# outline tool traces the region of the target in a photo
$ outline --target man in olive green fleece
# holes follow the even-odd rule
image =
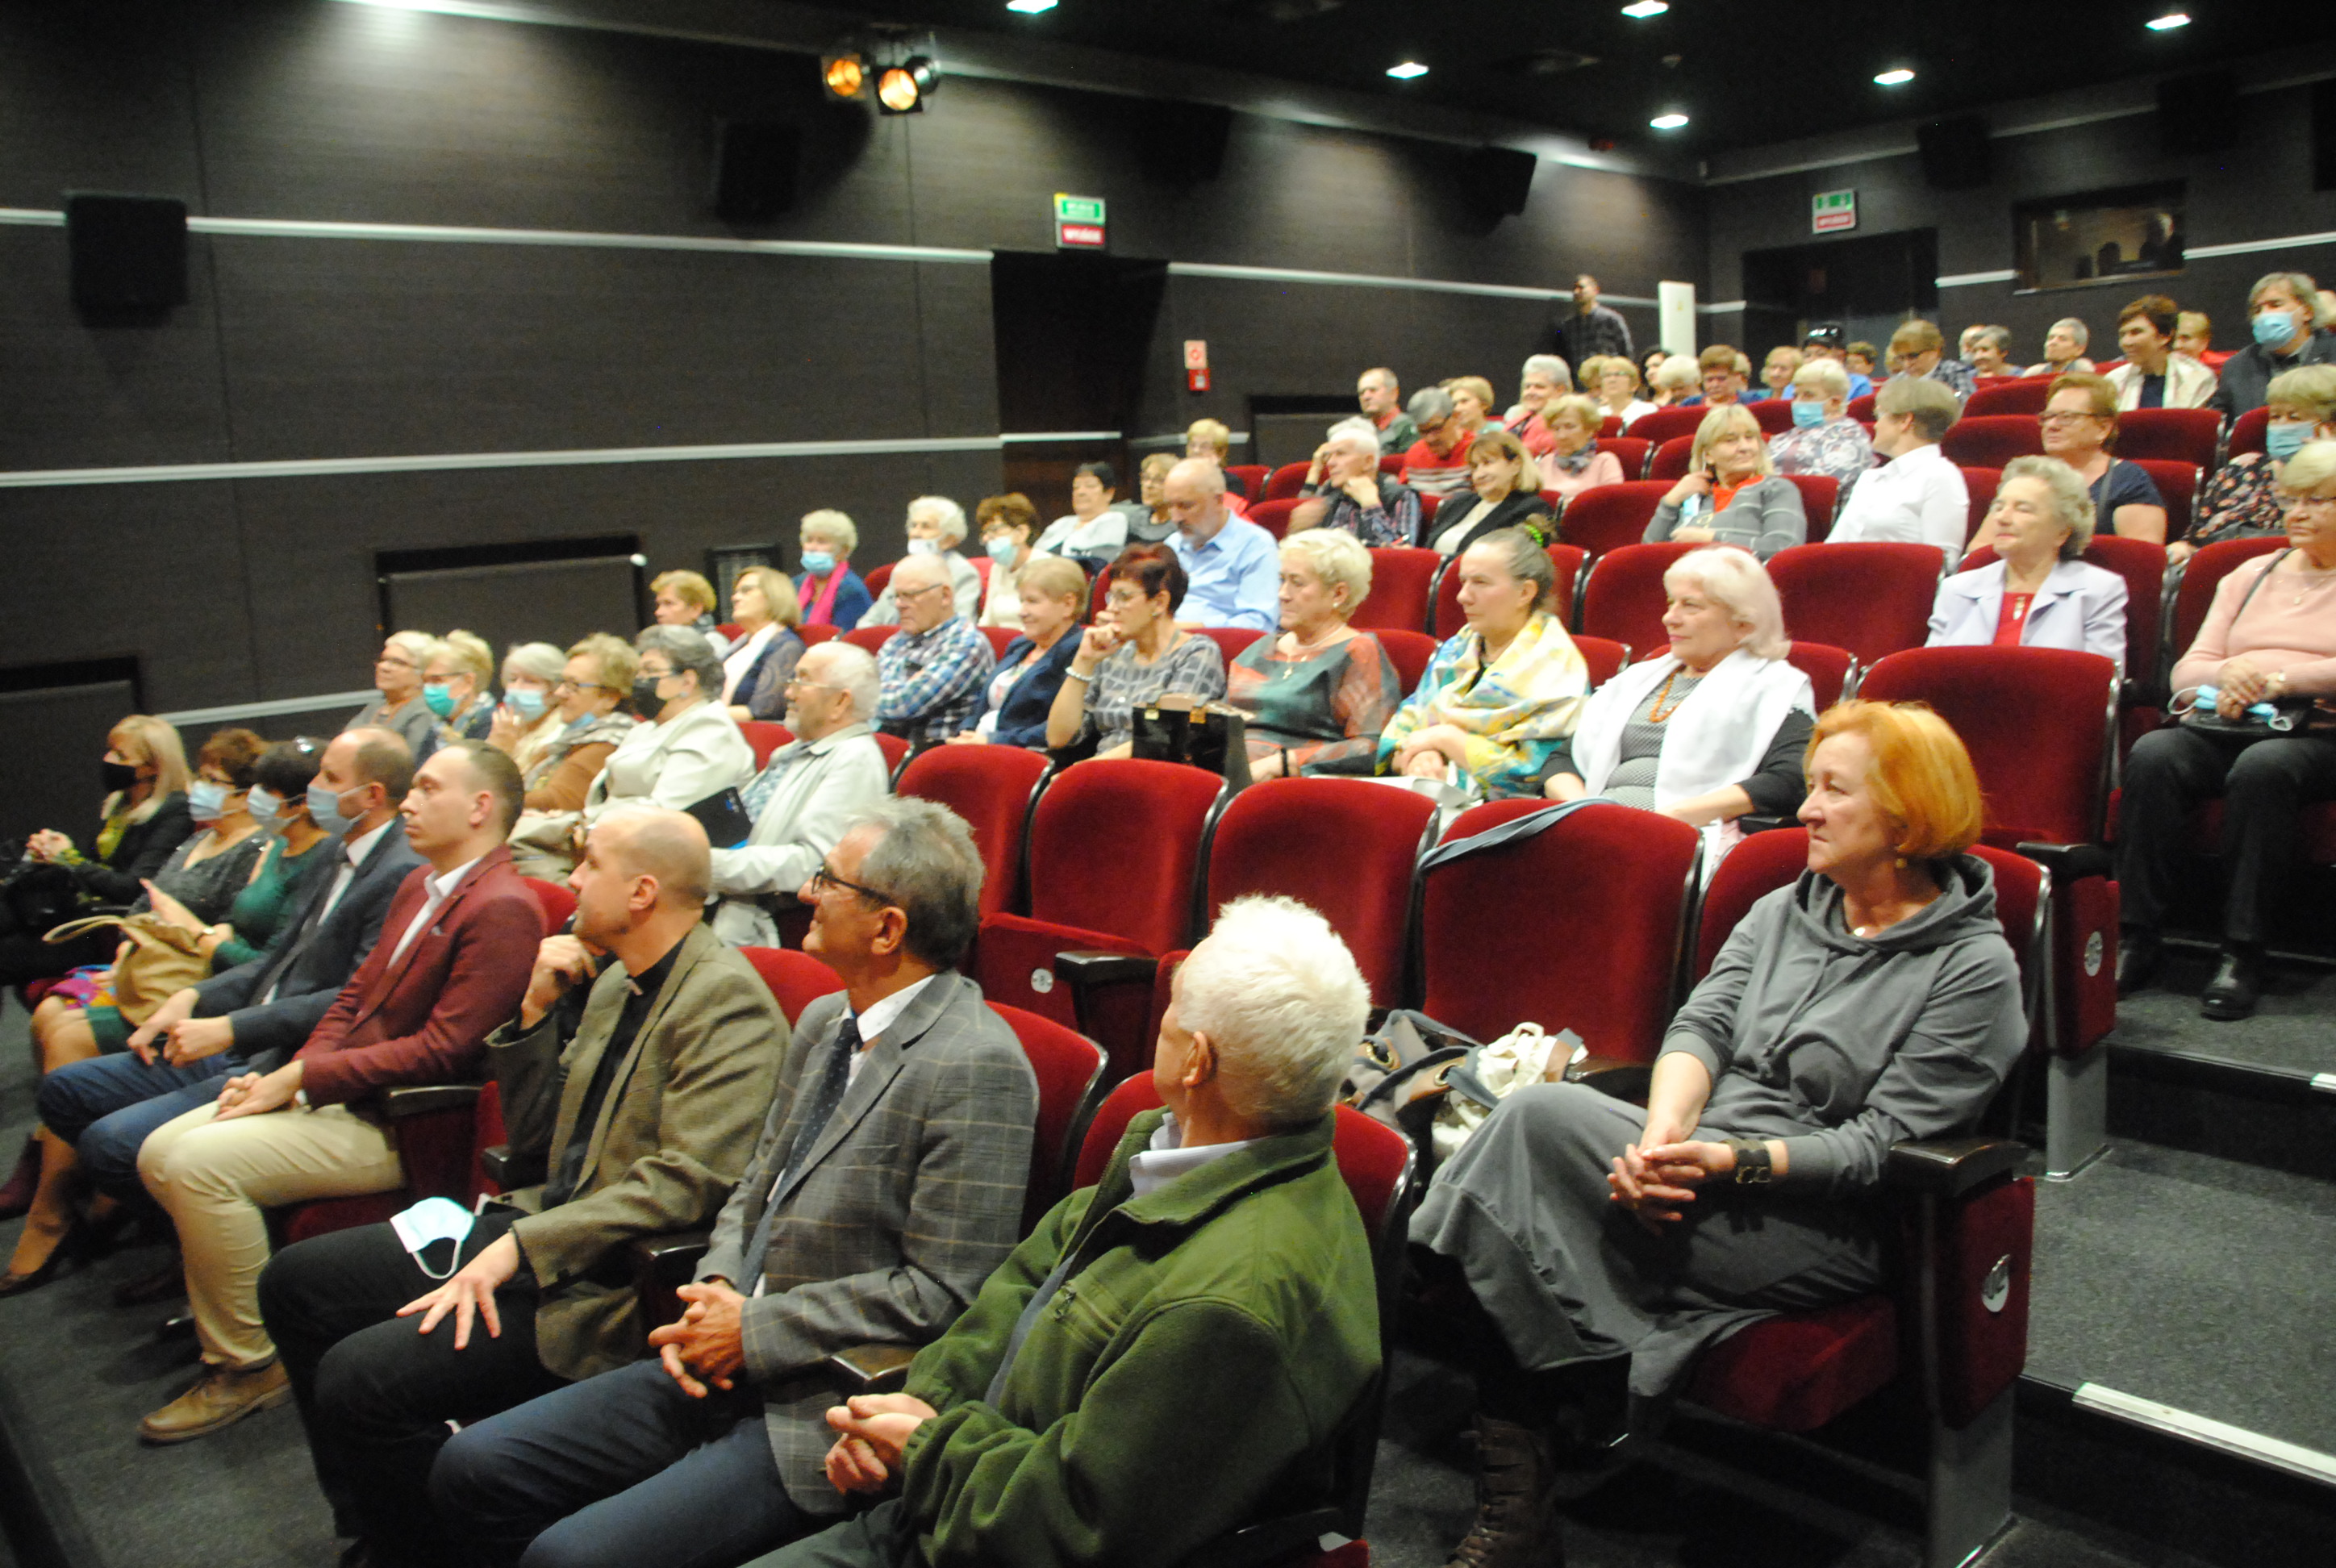
[[[904,1394],[859,1397],[828,1415],[840,1435],[826,1461],[830,1480],[845,1492],[898,1492],[853,1519],[760,1559],[754,1568],[954,1568],[962,1563],[1168,1565],[1263,1514],[1327,1500],[1336,1436],[1378,1367],[1379,1337],[1368,1243],[1332,1154],[1332,1099],[1365,1027],[1368,993],[1349,953],[1321,917],[1290,900],[1250,898],[1231,903],[1179,970],[1158,1041],[1153,1078],[1167,1108],[1133,1120],[1098,1184],[1067,1197],[1006,1261],[953,1328],[915,1359]]]

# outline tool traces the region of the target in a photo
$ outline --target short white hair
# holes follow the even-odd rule
[[[907,520],[913,521],[923,516],[937,523],[939,534],[939,541],[945,550],[963,541],[968,533],[967,517],[961,505],[949,498],[937,495],[925,495],[912,499],[906,510]]]
[[[857,527],[848,514],[833,509],[819,509],[805,514],[799,524],[799,536],[825,540],[837,547],[841,554],[848,556],[858,547]]]
[[[1520,377],[1530,377],[1538,374],[1553,384],[1561,392],[1572,392],[1574,385],[1570,368],[1564,359],[1553,354],[1538,354],[1528,356],[1523,363]]]
[[[843,691],[852,703],[852,719],[858,723],[873,724],[880,698],[881,679],[875,657],[856,644],[834,638],[814,645],[800,657],[804,661],[818,656],[831,685]]]
[[[1247,1118],[1277,1127],[1299,1125],[1329,1111],[1366,1030],[1369,992],[1350,951],[1321,914],[1287,897],[1250,896],[1236,900],[1222,909],[1207,938],[1189,956],[1179,971],[1176,1008],[1183,1030],[1207,1035],[1218,1051],[1223,1092],[1230,1108]]]
[[[1346,588],[1348,595],[1339,613],[1342,620],[1351,616],[1368,595],[1372,573],[1370,552],[1353,533],[1338,529],[1312,528],[1291,534],[1281,541],[1279,552],[1285,558],[1296,556],[1328,586]]]
[[[1683,389],[1698,385],[1700,378],[1700,370],[1697,360],[1692,356],[1674,355],[1666,358],[1654,373],[1651,385],[1658,389]]]
[[[1357,416],[1340,420],[1329,426],[1326,434],[1326,444],[1346,444],[1365,451],[1376,461],[1379,452],[1378,430],[1367,419]]]
[[[1793,386],[1815,391],[1826,398],[1846,398],[1850,385],[1846,370],[1838,361],[1822,355],[1804,361],[1795,371],[1792,380]]]
[[[1780,598],[1772,579],[1756,557],[1737,547],[1717,544],[1705,546],[1678,558],[1665,572],[1663,580],[1667,592],[1691,583],[1748,630],[1741,646],[1757,658],[1776,659],[1785,657],[1791,648],[1784,628]]]

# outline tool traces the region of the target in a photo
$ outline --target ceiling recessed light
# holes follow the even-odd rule
[[[1407,60],[1387,69],[1386,73],[1388,77],[1399,80],[1411,80],[1428,74],[1429,67],[1418,62]]]
[[[1688,115],[1677,112],[1669,112],[1652,118],[1649,122],[1651,128],[1661,131],[1670,131],[1683,128],[1690,122]]]
[[[2186,13],[2174,12],[2151,20],[2145,24],[2150,30],[2163,32],[2174,30],[2189,24],[2192,19]]]
[[[1876,74],[1873,79],[1876,84],[1886,86],[1901,85],[1914,80],[1915,74],[1911,69],[1896,68]]]
[[[1010,12],[1025,15],[1037,15],[1055,8],[1059,0],[1007,0],[1007,8]]]
[[[1669,6],[1665,0],[1635,0],[1635,3],[1625,5],[1621,8],[1621,15],[1637,19],[1647,19],[1667,13]]]

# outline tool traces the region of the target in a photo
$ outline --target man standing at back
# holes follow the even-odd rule
[[[1188,585],[1177,624],[1189,628],[1246,628],[1270,633],[1280,625],[1280,567],[1278,544],[1261,526],[1230,515],[1223,505],[1222,472],[1212,462],[1188,458],[1171,470],[1163,482],[1163,497],[1177,529],[1169,544],[1186,571]]]
[[[1633,358],[1631,338],[1626,323],[1617,311],[1598,303],[1601,291],[1597,278],[1586,273],[1576,276],[1572,289],[1573,312],[1553,326],[1551,343],[1554,352],[1579,366],[1594,355],[1618,355],[1628,360]]]
[[[177,1443],[203,1436],[288,1397],[289,1382],[259,1317],[257,1282],[269,1253],[265,1209],[310,1199],[394,1191],[404,1179],[395,1140],[382,1114],[380,1096],[392,1087],[472,1078],[486,1034],[518,1007],[542,934],[540,911],[503,843],[522,806],[523,788],[514,763],[482,742],[444,745],[420,769],[401,809],[406,840],[428,864],[411,872],[392,902],[376,945],[297,1054],[279,1068],[229,1076],[215,1102],[168,1122],[147,1137],[138,1157],[141,1181],[175,1222],[183,1250],[186,1282],[206,1372],[198,1384],[141,1424],[149,1443]]]

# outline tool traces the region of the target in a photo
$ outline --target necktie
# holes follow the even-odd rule
[[[851,1064],[860,1048],[861,1040],[856,1016],[847,1016],[841,1024],[834,1051],[825,1066],[808,1115],[804,1117],[780,1177],[766,1194],[765,1208],[746,1251],[739,1286],[748,1288],[761,1278],[773,1223],[778,1209],[778,1195],[788,1188],[841,1103],[849,1084]]]

